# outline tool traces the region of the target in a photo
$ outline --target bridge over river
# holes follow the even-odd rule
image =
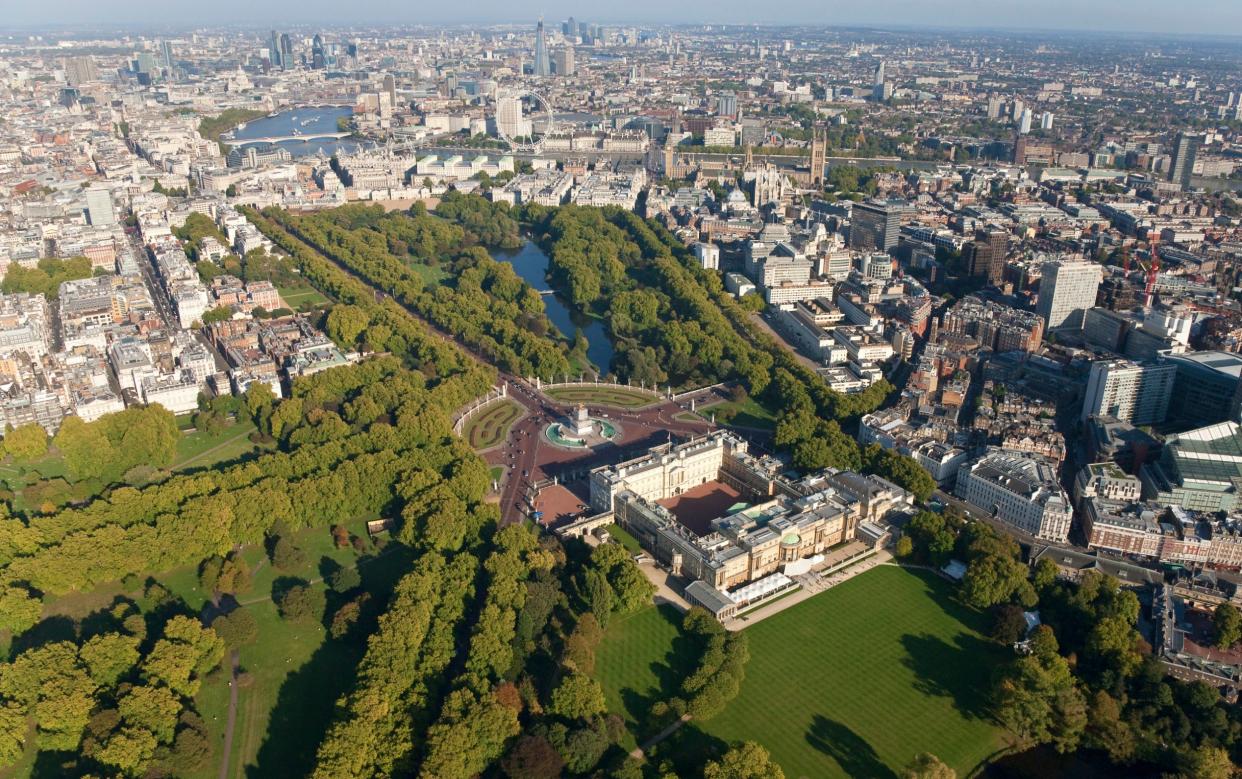
[[[273,144],[286,141],[338,140],[349,136],[351,132],[307,132],[309,133],[271,136],[240,138],[221,137],[222,142],[230,146],[237,146],[251,144],[266,143]]]

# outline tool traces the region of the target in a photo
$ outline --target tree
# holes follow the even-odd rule
[[[328,583],[332,590],[338,593],[347,593],[361,585],[361,577],[356,568],[352,566],[343,566],[332,572],[328,577]]]
[[[518,739],[509,752],[501,762],[505,774],[513,779],[546,779],[560,776],[564,767],[564,761],[554,747],[544,738],[534,735],[527,735]]]
[[[39,599],[32,597],[28,591],[19,587],[7,587],[0,591],[0,628],[11,630],[15,635],[22,633],[39,622],[42,612],[42,603]]]
[[[247,608],[238,608],[227,614],[218,616],[211,622],[211,627],[220,637],[228,648],[233,649],[252,643],[256,640],[258,633],[258,623]]]
[[[251,583],[251,574],[248,566],[240,556],[234,552],[225,557],[214,556],[204,561],[200,567],[200,585],[209,592],[235,595],[247,591]]]
[[[1021,640],[1027,632],[1027,622],[1022,608],[1013,604],[1004,604],[994,609],[994,619],[991,637],[1002,644],[1009,645]]]
[[[1007,601],[1023,590],[1024,585],[1029,586],[1026,577],[1026,569],[1016,560],[1010,557],[992,554],[988,554],[971,561],[963,581],[962,595],[966,602],[977,608],[987,608]]]
[[[103,687],[111,687],[130,672],[139,660],[139,638],[119,633],[105,633],[93,637],[79,648],[79,656],[86,665],[91,678]]]
[[[1235,767],[1225,749],[1213,746],[1203,745],[1193,751],[1187,761],[1186,769],[1181,772],[1180,776],[1197,779],[1229,779],[1235,775]]]
[[[203,313],[201,320],[203,325],[208,325],[233,319],[233,311],[227,306],[217,306]]]
[[[280,594],[277,604],[282,618],[302,622],[313,622],[322,620],[326,603],[326,596],[322,589],[306,584],[297,584],[290,587]]]
[[[140,727],[150,732],[162,743],[170,743],[174,737],[178,716],[182,707],[176,695],[166,687],[145,685],[131,688],[118,702],[118,711],[125,722],[135,727]]]
[[[717,761],[708,762],[704,767],[703,775],[704,779],[786,779],[782,769],[772,761],[769,752],[756,742],[747,741],[735,744]]]
[[[1065,753],[1076,748],[1087,724],[1086,703],[1066,660],[1056,653],[1041,646],[1035,653],[1016,659],[1003,674],[995,691],[997,718],[1021,741],[1029,744],[1050,743],[1060,752]],[[1050,635],[1051,631],[1042,626],[1035,632]]]
[[[1049,558],[1043,557],[1036,564],[1032,576],[1032,582],[1037,591],[1041,592],[1056,581],[1058,573],[1057,565]]]
[[[1116,764],[1126,764],[1132,761],[1135,755],[1136,743],[1134,732],[1129,723],[1123,719],[1121,708],[1118,702],[1105,691],[1101,690],[1094,693],[1088,713],[1088,723],[1084,736],[1084,746],[1107,752],[1111,761]]]
[[[902,779],[956,779],[957,775],[955,771],[933,754],[925,752],[917,755],[906,767],[902,773]]]
[[[24,749],[28,731],[28,718],[20,706],[9,703],[0,708],[0,766],[9,766],[15,763],[20,759]]]
[[[53,441],[64,458],[66,466],[75,480],[81,480],[102,477],[109,469],[115,458],[112,445],[99,421],[88,423],[75,415],[70,415],[64,419]]]
[[[31,462],[39,459],[46,455],[48,448],[48,436],[46,430],[37,423],[28,423],[6,433],[3,439],[4,451],[20,462]]]
[[[598,682],[585,674],[575,672],[567,674],[552,693],[549,709],[552,713],[569,720],[589,718],[604,711],[606,707],[602,689]]]
[[[365,592],[344,603],[334,612],[329,627],[329,633],[333,638],[338,639],[346,635],[362,616],[362,610],[370,599],[370,594]]]
[[[154,755],[157,744],[156,736],[143,728],[126,727],[113,733],[102,749],[97,752],[96,757],[102,764],[118,768],[124,775],[141,775]]]
[[[895,547],[895,553],[898,558],[905,559],[910,557],[913,553],[914,549],[913,542],[908,535],[903,535],[898,540]]]
[[[1213,615],[1214,636],[1215,644],[1218,648],[1227,649],[1242,639],[1242,613],[1234,605],[1227,603],[1223,603],[1217,607]]]
[[[306,564],[306,556],[298,546],[287,536],[282,535],[277,537],[272,547],[271,560],[274,566],[283,571],[292,571],[301,567]]]

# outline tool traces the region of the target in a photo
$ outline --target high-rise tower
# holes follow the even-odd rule
[[[549,58],[547,50],[543,20],[540,19],[537,26],[536,35],[534,57],[534,67],[533,74],[536,76],[549,76],[551,71]]]
[[[1180,185],[1183,190],[1189,188],[1200,142],[1198,137],[1182,132],[1177,135],[1170,165],[1170,171],[1169,180]]]

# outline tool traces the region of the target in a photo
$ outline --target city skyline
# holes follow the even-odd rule
[[[806,25],[978,30],[1073,31],[1199,35],[1220,38],[1238,38],[1220,31],[1242,27],[1242,6],[1223,0],[1194,0],[1183,5],[1175,17],[1167,16],[1167,6],[1154,0],[1105,0],[1095,5],[1090,19],[1082,18],[1080,5],[1069,0],[1053,0],[1040,6],[1041,13],[1033,17],[1022,3],[951,0],[931,6],[914,0],[878,0],[861,9],[854,3],[797,0],[783,8],[779,25],[769,18],[755,18],[754,6],[731,0],[713,6],[710,16],[692,13],[652,0],[638,0],[627,5],[625,16],[616,16],[617,7],[607,4],[560,2],[522,8],[492,0],[474,3],[467,14],[458,7],[413,10],[391,0],[370,0],[345,7],[322,0],[278,0],[264,5],[263,18],[255,14],[253,5],[237,0],[223,0],[212,5],[209,12],[201,6],[178,3],[140,7],[117,0],[56,0],[12,9],[6,19],[6,28],[72,28],[95,25],[142,28],[215,24],[224,16],[235,14],[241,26],[281,24],[436,24],[519,23],[527,19],[575,17],[608,24],[691,24],[779,26]]]

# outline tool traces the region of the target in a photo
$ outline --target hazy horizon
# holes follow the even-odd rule
[[[130,0],[47,0],[13,7],[0,25],[6,28],[55,27],[74,29],[93,27],[254,26],[320,24],[330,25],[405,24],[510,24],[542,17],[555,24],[569,16],[599,24],[726,24],[860,26],[943,29],[998,29],[1058,32],[1070,31],[1196,35],[1236,37],[1242,34],[1242,3],[1235,0],[1187,0],[1170,16],[1168,3],[1155,0],[1101,0],[1091,5],[1085,19],[1081,0],[1047,0],[1033,6],[1028,0],[877,0],[863,4],[836,0],[791,0],[761,17],[754,3],[723,0],[699,13],[656,0],[630,0],[624,16],[616,16],[617,5],[591,2],[548,2],[537,4],[476,0],[464,14],[460,5],[431,5],[400,3],[395,0],[357,0],[348,4],[333,0],[269,0],[257,6],[252,0],[218,0],[208,5],[199,2],[135,3]]]

